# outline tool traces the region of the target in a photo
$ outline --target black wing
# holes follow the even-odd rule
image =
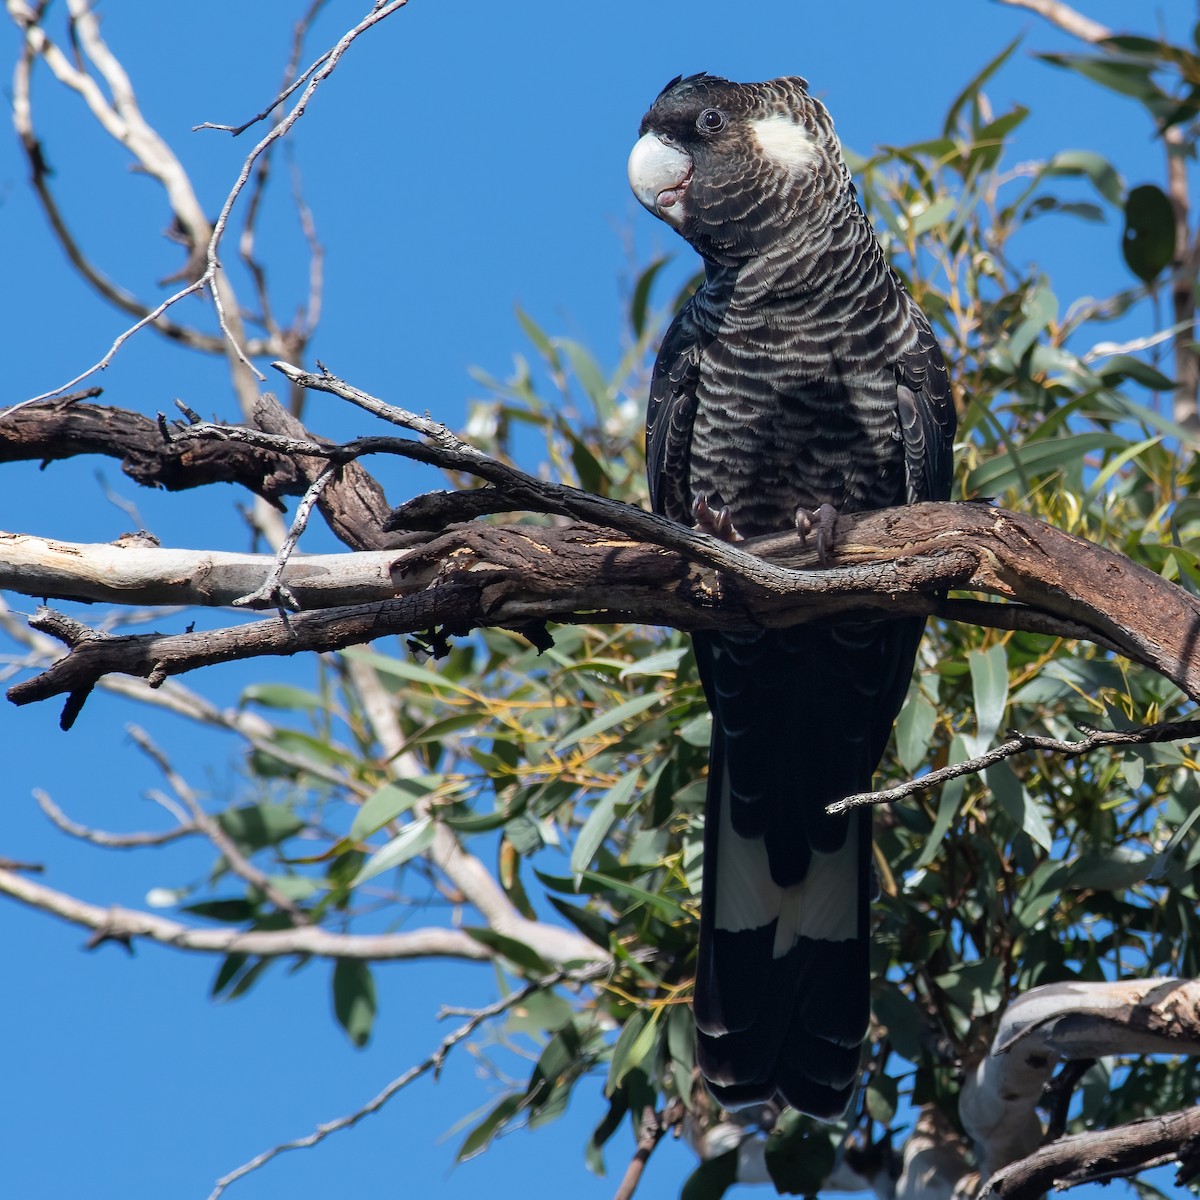
[[[906,502],[949,499],[953,467],[953,444],[956,416],[947,369],[935,336],[924,313],[912,302],[910,311],[919,331],[916,343],[896,364],[898,408],[905,453],[907,489]]]
[[[646,437],[647,470],[651,501],[654,511],[691,526],[692,497],[689,487],[689,451],[699,375],[699,333],[692,316],[690,301],[677,315],[666,333],[653,369],[647,414]]]

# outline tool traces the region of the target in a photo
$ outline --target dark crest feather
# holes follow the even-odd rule
[[[656,99],[660,98],[681,82],[689,82],[707,77],[707,72],[702,71],[685,77],[681,74],[677,75],[668,82],[661,90]]]

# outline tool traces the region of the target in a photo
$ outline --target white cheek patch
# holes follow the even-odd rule
[[[805,168],[819,159],[820,153],[816,143],[802,124],[783,114],[774,114],[768,117],[752,120],[749,124],[762,153],[781,168],[793,175],[800,175]]]

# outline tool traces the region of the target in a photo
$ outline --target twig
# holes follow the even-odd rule
[[[272,1147],[218,1180],[207,1200],[217,1200],[231,1184],[260,1168],[284,1152],[315,1146],[333,1134],[352,1127],[365,1117],[378,1111],[398,1093],[412,1082],[431,1071],[439,1072],[450,1050],[487,1020],[505,1012],[537,993],[567,981],[585,982],[606,972],[608,966],[595,966],[581,969],[561,970],[525,985],[490,1005],[475,1011],[469,1020],[449,1034],[428,1057],[391,1081],[378,1095],[354,1112],[319,1126],[310,1134]]]
[[[37,910],[53,915],[70,923],[118,939],[144,939],[184,951],[217,954],[241,953],[264,958],[280,958],[301,955],[327,959],[350,958],[362,961],[391,961],[429,957],[484,961],[491,959],[492,952],[476,939],[460,930],[432,927],[391,934],[337,934],[311,925],[278,930],[210,929],[190,926],[149,913],[117,906],[100,907],[24,878],[12,870],[0,868],[0,892]]]
[[[979,772],[1018,753],[1035,750],[1076,758],[1097,748],[1193,740],[1200,737],[1200,720],[1163,723],[1124,730],[1098,730],[1080,723],[1076,725],[1086,736],[1077,740],[1067,740],[1010,731],[1009,740],[973,758],[939,769],[895,787],[848,796],[827,806],[826,812],[837,814],[856,808],[889,803],[935,788],[952,779]]]
[[[208,287],[231,360],[260,381],[264,378],[249,360],[250,345],[243,345],[238,304],[219,264],[219,247],[233,209],[258,159],[275,141],[286,135],[304,112],[309,101],[357,37],[407,4],[407,0],[378,3],[320,59],[296,103],[248,154],[215,222],[210,227],[181,164],[141,115],[128,77],[100,36],[98,23],[88,0],[69,0],[72,28],[114,96],[111,105],[94,78],[72,64],[37,23],[38,15],[21,0],[6,0],[10,16],[23,32],[31,52],[42,56],[58,79],[80,94],[102,127],[130,150],[140,164],[165,187],[174,213],[193,244],[205,243],[203,272],[119,335],[101,359],[63,385],[10,407],[0,420],[31,403],[53,397],[106,368],[124,343],[146,325],[154,323],[182,298]],[[234,372],[244,413],[250,414],[253,389],[243,386]]]
[[[304,41],[310,26],[327,0],[313,0],[309,8],[296,23],[293,32],[293,47],[285,70],[282,88],[269,105],[247,121],[238,126],[205,122],[193,126],[193,131],[208,130],[228,132],[235,137],[268,117],[300,87],[328,60],[331,51],[326,51],[300,75],[295,76]]]
[[[405,6],[409,0],[393,0],[386,4],[379,3],[355,26],[341,37],[309,80],[299,98],[288,113],[276,123],[247,156],[214,224],[207,248],[204,280],[214,284],[210,291],[221,327],[240,360],[260,381],[266,378],[253,367],[230,329],[225,306],[216,283],[220,266],[218,258],[219,244],[234,206],[251,173],[256,159],[276,141],[286,135],[303,114],[314,93],[336,68],[343,55],[360,35]]]
[[[43,789],[35,789],[33,795],[39,806],[51,822],[61,831],[73,837],[101,847],[123,849],[162,845],[201,832],[194,823],[184,823],[162,832],[143,832],[120,834],[89,828],[71,820]]]
[[[1035,12],[1069,34],[1091,43],[1099,42],[1113,35],[1112,31],[1107,27],[1078,12],[1060,0],[1000,0],[1001,3]]]
[[[134,742],[158,767],[188,812],[194,827],[204,834],[222,855],[230,870],[259,891],[279,910],[286,913],[297,926],[310,924],[310,917],[276,886],[267,875],[247,859],[233,839],[228,836],[217,821],[207,814],[197,800],[193,791],[173,767],[166,756],[143,729],[134,724],[128,724],[125,729]]]
[[[262,584],[254,591],[233,600],[233,605],[252,608],[278,607],[297,612],[301,606],[295,595],[282,580],[288,562],[310,518],[312,510],[330,482],[337,476],[341,469],[340,464],[331,462],[324,467],[310,486],[299,504],[287,536],[277,552],[272,569]]]
[[[614,1200],[631,1200],[641,1180],[648,1161],[667,1130],[683,1120],[684,1108],[680,1100],[675,1099],[661,1115],[651,1106],[646,1106],[642,1113],[635,1150],[620,1184],[614,1196]]]

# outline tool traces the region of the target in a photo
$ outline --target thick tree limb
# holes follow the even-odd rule
[[[1059,983],[1032,989],[1008,1005],[990,1051],[968,1075],[959,1099],[959,1115],[974,1143],[984,1179],[1022,1158],[1041,1155],[1042,1127],[1034,1109],[1060,1060],[1090,1059],[1119,1054],[1200,1054],[1200,981],[1180,979],[1153,979],[1102,983]],[[1007,1185],[991,1182],[995,1195],[1039,1195],[1048,1184],[1044,1180],[1035,1190],[1009,1193]],[[1105,1135],[1119,1145],[1128,1126]],[[1074,1158],[1054,1158],[1055,1170]]]
[[[1089,1132],[1062,1139],[996,1173],[987,1183],[980,1194],[980,1200],[999,1196],[1006,1200],[1036,1200],[1052,1189],[1058,1191],[1089,1182],[1105,1182],[1134,1175],[1150,1168],[1188,1159],[1193,1151],[1189,1144],[1200,1135],[1200,1106],[1138,1120],[1110,1131]]]
[[[156,915],[117,906],[99,907],[32,881],[12,870],[0,868],[0,892],[36,909],[98,933],[105,939],[129,940],[144,939],[182,950],[225,954],[237,952],[263,957],[284,957],[298,955],[380,961],[431,957],[488,960],[493,952],[463,931],[435,927],[392,934],[337,934],[312,926],[273,931],[191,927]]]
[[[34,622],[70,647],[70,653],[43,674],[9,689],[9,699],[22,704],[66,693],[72,716],[101,675],[118,672],[157,681],[202,666],[240,658],[342,648],[388,634],[494,626],[536,629],[543,621],[632,620],[684,629],[778,627],[854,610],[882,617],[938,610],[937,592],[951,587],[984,591],[1038,610],[1042,620],[1066,620],[1074,632],[1084,626],[1123,654],[1158,669],[1193,698],[1200,696],[1200,599],[1118,555],[1028,518],[977,504],[927,504],[841,518],[832,568],[812,571],[816,551],[803,549],[792,535],[776,535],[729,547],[625,505],[589,497],[622,523],[683,544],[684,554],[593,526],[461,526],[405,551],[293,560],[282,577],[301,605],[313,603],[339,571],[359,589],[369,580],[381,599],[200,633],[108,637],[46,610]],[[228,602],[257,586],[270,567],[257,559],[262,575],[247,586],[252,559],[131,547],[83,548],[10,537],[0,583],[26,593],[112,598],[115,590],[139,603]],[[143,592],[118,572],[122,562],[138,563]],[[689,560],[698,540],[697,556],[721,558],[724,571]],[[88,573],[78,569],[96,550],[96,563]],[[83,574],[92,578],[86,588],[71,581]]]

